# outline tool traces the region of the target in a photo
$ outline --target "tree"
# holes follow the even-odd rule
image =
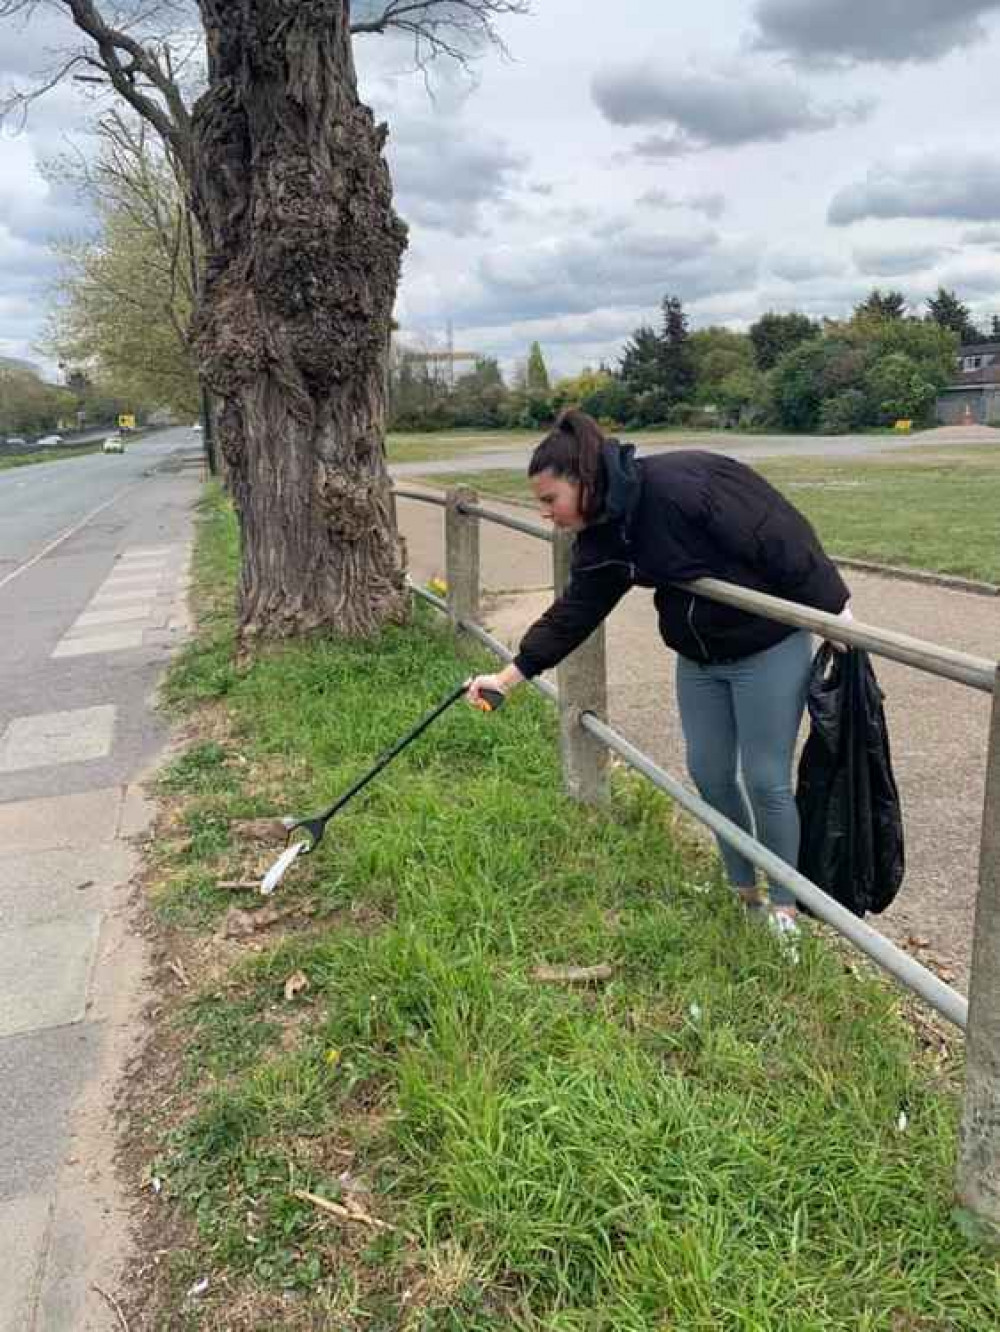
[[[695,365],[689,341],[688,322],[679,297],[667,295],[662,302],[663,321],[662,344],[663,387],[672,405],[689,400],[695,385]]]
[[[655,330],[647,326],[641,326],[634,331],[630,341],[625,346],[621,355],[619,377],[623,388],[628,422],[637,426],[651,425],[664,422],[672,404],[664,389],[662,373],[662,342]]]
[[[91,198],[100,228],[94,241],[55,244],[63,265],[56,289],[59,303],[52,319],[46,347],[62,362],[91,366],[100,381],[134,406],[165,406],[188,417],[199,410],[198,376],[188,331],[198,283],[197,242],[191,231],[191,219],[174,174],[146,128],[114,111],[100,123],[101,147],[95,163],[74,164],[64,159],[48,166],[48,175],[70,180]]]
[[[526,373],[526,383],[527,391],[531,394],[547,394],[550,390],[550,381],[540,345],[536,340],[531,346],[528,357]]]
[[[929,319],[943,328],[948,329],[957,334],[961,344],[975,343],[981,340],[981,333],[972,320],[968,307],[960,301],[955,292],[939,287],[936,296],[927,298],[928,314]]]
[[[853,315],[854,319],[900,320],[906,317],[907,303],[903,293],[893,290],[883,292],[878,288],[874,288],[865,300],[856,306]]]
[[[819,324],[798,312],[779,313],[767,312],[750,327],[749,336],[757,369],[762,372],[770,371],[782,356],[804,341],[820,336],[822,330]]]
[[[183,178],[205,251],[205,278],[198,296],[193,337],[200,370],[220,401],[217,425],[241,532],[240,631],[244,647],[258,637],[297,635],[316,628],[363,636],[406,616],[408,605],[384,451],[386,365],[393,307],[407,231],[393,209],[391,182],[382,154],[388,131],[359,100],[352,49],[353,35],[400,30],[412,36],[418,65],[438,56],[466,57],[473,43],[496,41],[495,16],[525,12],[525,0],[395,0],[351,5],[349,0],[198,0],[207,51],[207,87],[191,109],[185,102],[168,41],[151,36],[150,18],[171,5],[125,5],[135,22],[111,21],[94,0],[52,0],[88,39],[85,51],[69,55],[58,74],[85,67],[98,74],[157,131]],[[38,0],[0,0],[0,18],[34,12]],[[41,89],[15,95],[7,107],[22,110]]]
[[[36,373],[22,364],[0,357],[0,444],[6,436],[29,437],[56,429],[62,419],[72,417],[76,401],[73,393],[68,389],[45,383]]]

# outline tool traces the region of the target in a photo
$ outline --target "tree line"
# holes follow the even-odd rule
[[[956,356],[961,344],[1000,342],[1000,317],[994,316],[989,333],[976,327],[966,306],[955,293],[940,287],[922,312],[910,310],[902,293],[874,289],[846,320],[813,319],[799,312],[767,312],[743,332],[717,326],[692,331],[680,297],[664,297],[659,326],[641,325],[629,338],[615,362],[551,381],[538,342],[507,384],[496,360],[483,356],[467,374],[444,378],[419,357],[397,350],[390,368],[389,424],[396,430],[430,430],[450,428],[537,428],[551,421],[562,407],[575,404],[608,426],[619,428],[723,426],[833,433],[888,426],[901,417],[924,425],[933,419],[937,395],[956,377]]]

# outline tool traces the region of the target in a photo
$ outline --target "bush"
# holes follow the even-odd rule
[[[864,393],[856,389],[849,389],[823,401],[819,417],[819,428],[822,434],[845,434],[858,429],[866,423],[868,404]]]

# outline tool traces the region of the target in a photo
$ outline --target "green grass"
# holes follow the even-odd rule
[[[906,460],[879,458],[846,462],[761,459],[750,464],[784,492],[814,524],[828,550],[839,555],[1000,583],[1000,450],[988,445],[980,452],[965,447],[953,458],[936,451],[929,456],[907,451]],[[529,500],[532,496],[523,473],[510,470],[432,476],[426,480],[430,486],[468,485],[489,496]]]
[[[58,461],[68,458],[101,452],[101,441],[91,443],[46,449],[24,454],[0,454],[0,470]]]
[[[957,1109],[954,1068],[933,1066],[903,1020],[897,992],[866,974],[855,976],[820,938],[807,940],[801,966],[790,967],[768,935],[743,923],[704,852],[692,850],[669,802],[639,781],[616,774],[614,803],[602,813],[577,808],[559,796],[554,715],[537,697],[520,693],[494,718],[456,706],[333,822],[316,855],[296,865],[277,900],[315,914],[191,989],[172,1019],[185,1051],[179,1078],[185,1109],[164,1118],[153,1170],[193,1227],[189,1244],[172,1243],[174,1288],[155,1326],[567,1332],[983,1332],[1000,1324],[1000,1265],[966,1242],[950,1216]],[[197,954],[227,899],[211,883],[241,852],[224,819],[322,807],[478,662],[427,614],[367,645],[320,640],[272,651],[246,671],[224,670],[226,578],[232,574],[232,530],[216,499],[204,510],[198,557],[202,635],[173,673],[172,698],[211,722],[211,734],[175,761],[162,780],[176,807],[174,847],[162,851],[164,876],[190,888],[198,909],[169,918]],[[614,963],[612,983],[583,993],[533,981],[536,963]],[[354,1199],[397,1230],[338,1224],[295,1195],[299,1188],[341,1203]],[[212,1283],[196,1310],[182,1298],[186,1283],[206,1274]],[[299,971],[309,986],[287,1001],[284,982]]]

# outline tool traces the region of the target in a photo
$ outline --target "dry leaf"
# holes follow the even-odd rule
[[[291,1001],[296,995],[308,988],[309,984],[307,976],[300,970],[291,974],[286,980],[284,986],[284,996],[287,1001]]]
[[[232,906],[227,913],[222,926],[222,935],[227,938],[245,938],[269,927],[282,919],[282,913],[269,906],[256,912]]]

